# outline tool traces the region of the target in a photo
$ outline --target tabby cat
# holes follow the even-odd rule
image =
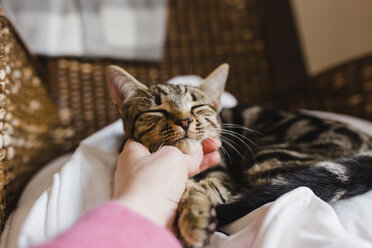
[[[118,108],[124,124],[126,138],[130,138],[142,143],[152,152],[165,145],[174,145],[185,153],[190,153],[207,137],[220,138],[223,142],[224,160],[217,166],[213,167],[189,180],[187,188],[179,206],[176,224],[180,238],[186,246],[201,247],[207,244],[211,235],[218,227],[229,223],[299,186],[306,186],[312,189],[315,194],[325,201],[331,202],[363,193],[372,188],[372,153],[368,154],[372,149],[372,137],[339,122],[317,118],[301,112],[291,112],[267,110],[257,106],[221,110],[220,99],[227,78],[229,65],[223,64],[210,74],[202,83],[200,87],[160,84],[147,87],[139,82],[124,70],[116,66],[108,66],[107,71],[108,82],[111,95]]]

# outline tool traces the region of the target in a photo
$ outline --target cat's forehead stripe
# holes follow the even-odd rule
[[[184,93],[182,93],[181,86],[179,85],[175,85],[174,89],[175,89],[176,94],[180,95]]]
[[[160,84],[156,84],[158,85],[153,85],[151,88],[153,89],[152,94],[154,95],[157,106],[158,104],[159,106],[162,101],[159,99],[161,98],[167,102],[169,101],[172,102],[177,105],[184,105],[184,97],[190,97],[190,100],[197,102],[202,98],[203,98],[198,91],[191,86],[185,85],[178,85]]]
[[[190,93],[193,101],[197,101],[198,99],[198,98],[195,93],[196,92],[192,92]]]
[[[160,93],[166,96],[170,93],[169,92],[166,86],[165,88],[164,85],[158,84],[160,85],[155,85],[155,87],[159,93]]]

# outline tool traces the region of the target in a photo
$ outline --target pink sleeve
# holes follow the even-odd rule
[[[82,248],[114,248],[119,247],[123,248],[132,247],[140,248],[159,247],[167,248],[174,247],[181,247],[179,242],[170,231],[155,224],[150,221],[117,203],[113,202],[108,202],[91,210],[78,220],[73,226],[50,242],[46,244],[36,247],[39,248],[77,247]]]

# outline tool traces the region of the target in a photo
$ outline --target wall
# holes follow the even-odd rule
[[[368,53],[372,53],[372,0],[291,0],[291,2],[301,45],[305,60],[307,71],[310,76],[315,75],[331,67],[347,61],[364,55]]]

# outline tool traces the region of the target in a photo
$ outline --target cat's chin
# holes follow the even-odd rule
[[[186,154],[190,154],[195,153],[199,148],[200,150],[201,145],[199,141],[192,139],[187,138],[180,140],[175,143],[174,146],[181,150],[182,152]]]

